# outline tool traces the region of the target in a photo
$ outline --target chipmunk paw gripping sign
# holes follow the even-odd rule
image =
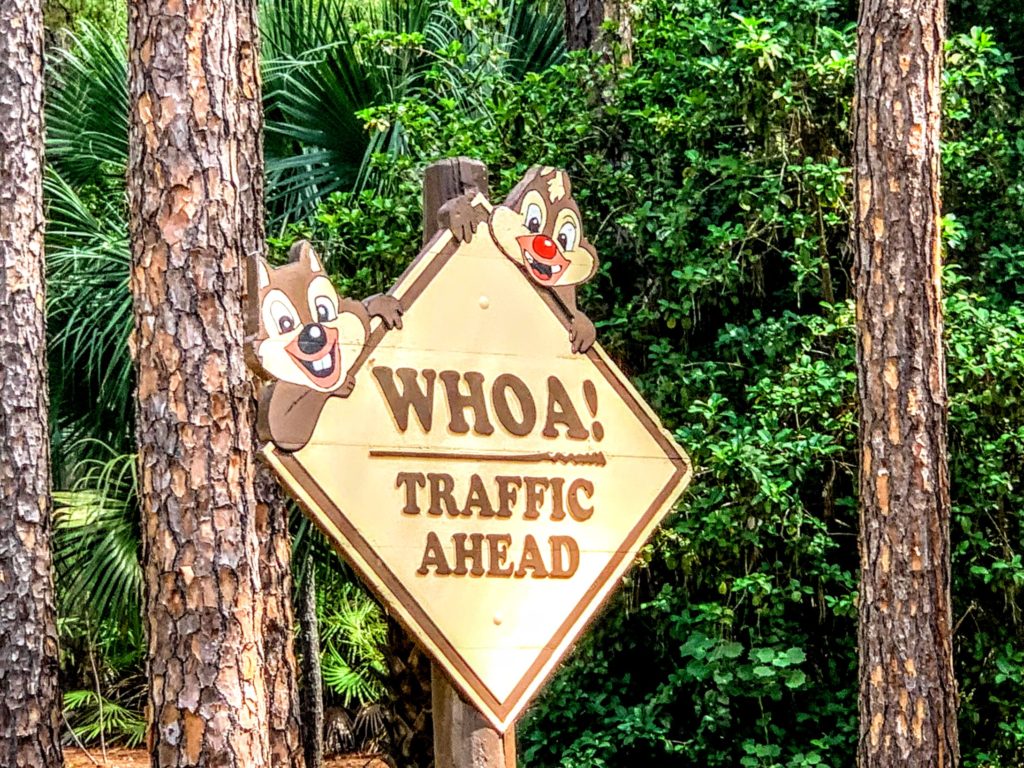
[[[291,263],[275,269],[260,261],[250,282],[251,363],[264,379],[258,422],[264,456],[313,520],[498,731],[510,727],[586,626],[690,481],[690,461],[596,341],[595,326],[577,305],[576,286],[593,277],[599,263],[563,170],[532,168],[501,205],[492,207],[481,195],[466,195],[441,208],[446,226],[428,243],[387,295],[359,301],[338,296],[308,242],[293,247]]]

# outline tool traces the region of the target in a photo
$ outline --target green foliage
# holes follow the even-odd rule
[[[64,694],[63,701],[65,713],[77,738],[86,743],[98,742],[102,733],[111,744],[122,743],[126,746],[133,747],[140,745],[145,737],[146,721],[138,712],[125,708],[116,701],[99,696],[93,690],[73,690]]]
[[[73,32],[65,33],[62,45],[51,51],[47,69],[46,142],[48,164],[77,189],[101,185],[110,190],[123,189],[128,155],[128,120],[127,57],[123,29],[82,21]]]
[[[71,472],[77,479],[69,491],[54,491],[53,552],[60,620],[59,625],[62,648],[62,679],[67,686],[81,686],[83,690],[71,690],[64,698],[65,715],[76,734],[83,742],[99,739],[101,730],[108,740],[134,745],[141,743],[145,724],[142,712],[145,679],[143,675],[142,574],[139,554],[136,454],[118,454],[107,446],[94,442],[93,446],[71,446],[72,452],[88,457],[79,459]]]
[[[102,27],[125,30],[127,20],[127,5],[113,0],[45,0],[43,5],[44,13],[44,26],[47,33],[62,43],[61,35],[83,23],[92,23]]]
[[[136,454],[116,455],[103,445],[96,452],[107,452],[105,459],[84,459],[75,470],[80,476],[71,491],[54,492],[54,560],[65,615],[86,613],[99,622],[109,621],[122,626],[138,627],[140,622],[142,574],[139,562]]]
[[[56,427],[54,454],[63,477],[77,458],[70,447],[91,448],[98,444],[82,440],[90,437],[121,450],[127,450],[130,426],[130,410],[124,406],[131,399],[133,380],[131,360],[127,352],[132,320],[128,276],[130,257],[121,189],[112,198],[104,197],[99,189],[86,187],[79,192],[51,169],[43,182],[48,202],[47,261],[48,289],[47,303],[50,359],[50,385],[53,402],[52,417]]]
[[[581,298],[602,339],[695,460],[695,484],[604,614],[548,687],[519,732],[524,765],[575,768],[643,764],[784,768],[853,765],[856,745],[857,427],[849,245],[849,106],[852,102],[855,3],[842,0],[646,0],[638,5],[632,67],[561,54],[557,3],[488,0],[382,1],[358,7],[333,0],[276,0],[264,7],[270,188],[279,220],[299,215],[271,243],[278,260],[297,235],[314,239],[343,294],[361,297],[387,288],[419,246],[422,167],[441,157],[467,153],[489,163],[495,201],[535,162],[566,167],[603,265]],[[945,87],[944,186],[954,565],[955,652],[962,697],[961,732],[966,767],[1024,764],[1024,603],[1024,496],[1023,133],[1019,20],[986,0],[978,4],[953,3]],[[84,32],[56,62],[69,98],[52,108],[50,294],[59,436],[127,434],[127,248],[123,233],[123,128],[102,95],[119,111],[117,37],[104,42]],[[382,615],[330,568],[319,575],[326,683],[343,703],[365,702],[380,694]],[[115,527],[122,492],[96,495],[98,475],[68,464],[67,476],[93,478],[67,498],[79,519]],[[100,643],[104,677],[133,663],[113,645]],[[88,565],[105,552],[83,524],[74,530]],[[315,536],[300,535],[300,546],[322,546]],[[67,624],[72,649],[83,627]],[[93,336],[74,332],[86,318]],[[111,623],[97,619],[101,639]]]
[[[968,759],[977,765],[998,764],[997,756],[1014,766],[1024,759],[1024,722],[1020,717],[1020,703],[1024,694],[1022,591],[1024,584],[1024,534],[1019,510],[1024,509],[1024,485],[1021,481],[1021,469],[1024,464],[1024,308],[1018,303],[1004,308],[999,298],[957,289],[947,302],[950,361],[950,440],[954,506],[953,541],[955,564],[953,589],[960,628],[955,651],[960,662],[961,726],[964,742],[977,745],[985,751]]]
[[[853,312],[850,297],[848,128],[854,75],[852,8],[840,2],[731,2],[649,0],[635,27],[634,66],[600,65],[581,55],[517,82],[493,71],[472,106],[414,87],[407,99],[363,112],[368,125],[403,123],[406,151],[373,158],[386,183],[373,193],[335,196],[321,205],[314,219],[289,231],[317,238],[343,289],[355,296],[378,290],[396,275],[419,237],[417,168],[443,156],[468,153],[489,163],[498,200],[528,165],[539,162],[567,166],[603,267],[583,298],[605,345],[622,362],[700,468],[678,515],[660,533],[625,588],[544,694],[519,734],[524,764],[535,766],[705,765],[710,766],[845,766],[853,763],[856,744],[857,455]],[[1021,635],[1016,609],[1024,538],[1019,526],[1021,390],[1019,312],[1020,141],[1013,61],[986,30],[968,29],[952,36],[946,84],[946,241],[957,270],[948,272],[955,571],[958,669],[964,692],[964,752],[967,765],[1020,763]],[[440,78],[454,55],[426,77]]]
[[[335,694],[346,708],[358,707],[381,699],[384,693],[385,662],[381,649],[387,638],[387,625],[381,608],[354,581],[338,579],[336,575],[326,587],[318,589],[318,606],[322,652],[322,673],[325,687]]]
[[[943,172],[956,183],[946,183],[944,204],[953,231],[947,241],[960,267],[962,279],[975,283],[981,291],[991,291],[1012,302],[1024,300],[1024,218],[1020,215],[1024,207],[1024,125],[1020,110],[1020,95],[1012,79],[1013,57],[998,47],[991,31],[974,26],[968,32],[953,36],[947,48],[947,69],[943,78],[946,125],[943,149]]]
[[[562,55],[561,21],[554,11],[560,4],[534,0],[477,0],[449,2],[434,0],[381,0],[369,3],[352,3],[345,0],[276,0],[264,6],[262,27],[265,43],[266,156],[270,183],[267,197],[276,216],[286,219],[311,214],[318,203],[337,191],[349,191],[386,178],[373,173],[372,155],[380,152],[399,157],[408,150],[402,114],[367,119],[368,110],[405,99],[427,86],[439,97],[470,106],[493,79],[493,71],[515,79],[552,63]]]
[[[127,155],[127,63],[123,37],[115,28],[82,21],[75,32],[63,34],[63,45],[49,52],[47,71],[46,144],[48,166],[44,180],[48,223],[46,237],[48,284],[47,301],[50,359],[51,419],[54,423],[54,459],[59,483],[68,485],[72,466],[100,442],[123,451],[129,450],[130,410],[125,407],[132,394],[131,358],[126,354],[131,325],[131,299],[128,289],[129,252],[125,182]]]

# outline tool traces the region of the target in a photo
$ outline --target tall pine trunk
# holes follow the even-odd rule
[[[303,690],[303,715],[302,719],[304,751],[307,768],[322,768],[324,760],[324,713],[321,659],[321,649],[317,614],[315,569],[312,556],[307,556],[304,565],[304,574],[299,601],[300,643],[302,652],[304,685]]]
[[[253,145],[253,102],[259,95],[251,27],[254,11],[249,0],[200,0],[186,4],[165,0],[142,0],[131,5],[129,27],[131,121],[129,177],[137,381],[137,410],[149,676],[149,747],[154,767],[221,766],[228,768],[259,768],[270,765],[264,624],[258,531],[260,511],[254,489],[252,388],[244,357],[243,301],[246,283],[246,261],[253,246],[254,169],[261,167]]]
[[[944,19],[943,0],[862,0],[859,24],[855,141],[855,238],[861,455],[860,732],[859,763],[861,767],[937,768],[956,765],[959,758],[950,612],[949,482],[947,465],[945,364],[942,337],[939,167],[940,85]]]
[[[615,34],[621,46],[621,64],[630,64],[632,57],[632,4],[626,0],[565,0],[564,5],[565,20],[564,24],[566,45],[569,50],[591,50],[599,52],[607,59],[611,54],[610,41],[602,26],[610,21],[616,30]]]
[[[257,534],[260,545],[259,559],[263,609],[263,631],[267,701],[267,722],[271,768],[302,768],[304,763],[300,727],[300,705],[294,644],[294,616],[292,604],[291,547],[288,525],[288,508],[275,477],[269,467],[261,461],[256,462],[254,484]],[[238,4],[237,28],[239,67],[238,125],[236,130],[240,204],[239,238],[247,266],[246,288],[250,291],[255,269],[248,269],[266,250],[264,223],[263,119],[259,56],[260,50],[257,6],[255,0],[247,0]],[[259,442],[253,431],[253,449]],[[255,333],[255,329],[245,329],[247,333]]]
[[[3,0],[0,4],[0,765],[12,768],[54,768],[63,764],[59,739],[61,702],[58,687],[58,644],[50,551],[51,520],[44,272],[42,174],[43,148],[43,41],[42,9],[39,0]]]
[[[263,632],[266,664],[265,671],[268,700],[268,728],[272,768],[304,768],[304,752],[303,748],[294,635],[294,615],[291,597],[292,581],[290,566],[291,546],[288,525],[288,511],[277,482],[269,467],[260,462],[256,468],[257,529],[260,542],[260,568],[264,607]]]

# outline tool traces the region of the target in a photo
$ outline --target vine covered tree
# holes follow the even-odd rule
[[[5,0],[0,5],[0,693],[0,764],[14,768],[53,768],[62,765],[58,679],[58,643],[50,550],[51,512],[45,312],[42,167],[43,159],[43,28],[41,3],[37,0]]]
[[[862,0],[858,31],[854,164],[855,202],[854,225],[860,415],[860,718],[859,765],[865,768],[956,766],[959,760],[950,601],[949,485],[946,438],[947,399],[942,317],[939,171],[941,98],[940,89],[944,27],[944,0]]]

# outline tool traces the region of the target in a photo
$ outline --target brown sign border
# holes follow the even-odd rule
[[[327,537],[355,562],[351,562],[374,593],[387,605],[399,608],[399,617],[413,636],[426,635],[427,644],[458,674],[453,679],[464,693],[485,707],[484,713],[500,731],[506,730],[526,704],[525,695],[532,690],[538,690],[557,665],[559,659],[551,660],[568,638],[570,644],[575,641],[584,627],[583,623],[570,635],[585,613],[594,614],[610,595],[609,582],[622,565],[622,561],[652,523],[669,512],[668,502],[674,502],[685,489],[692,473],[689,461],[662,429],[656,418],[624,378],[617,374],[597,344],[585,354],[638,418],[676,468],[670,480],[629,532],[621,547],[615,552],[599,576],[563,622],[506,700],[499,702],[413,597],[334,502],[294,456],[269,444],[263,450],[264,457],[287,485],[300,487],[309,498],[298,502]],[[434,236],[388,292],[399,300],[404,310],[409,308],[460,247],[446,229]],[[564,326],[569,329],[572,318],[556,296],[530,282],[531,286]],[[351,369],[355,375],[385,336],[388,331],[381,325],[372,331],[362,352]],[[595,605],[595,597],[603,592],[603,599]],[[541,681],[537,678],[546,667],[547,672]],[[480,230],[476,236],[486,236]]]

